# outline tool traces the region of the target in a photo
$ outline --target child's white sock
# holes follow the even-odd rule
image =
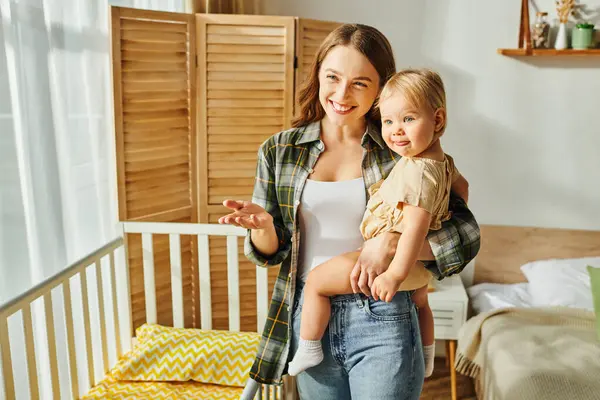
[[[425,365],[425,377],[429,377],[432,375],[434,367],[435,347],[435,342],[432,344],[427,346],[423,346],[423,350]]]
[[[321,363],[324,357],[320,340],[305,340],[300,338],[298,349],[288,367],[288,374],[291,376],[295,376],[307,369]]]

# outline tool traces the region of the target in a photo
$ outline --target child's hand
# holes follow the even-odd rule
[[[371,291],[374,299],[377,300],[381,300],[386,302],[390,302],[396,293],[404,279],[403,279],[388,272],[385,272],[375,278],[371,287]]]

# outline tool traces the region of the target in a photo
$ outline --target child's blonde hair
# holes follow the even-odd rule
[[[428,69],[405,69],[396,73],[387,81],[380,94],[379,102],[395,94],[400,93],[405,96],[406,100],[411,103],[416,107],[428,107],[434,112],[440,108],[446,110],[446,96],[443,82],[439,74]],[[440,135],[445,131],[446,125],[446,118],[444,118],[444,122],[442,127],[435,132]]]

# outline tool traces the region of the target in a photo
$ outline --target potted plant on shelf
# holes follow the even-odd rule
[[[588,22],[576,24],[572,31],[572,39],[571,43],[573,49],[578,49],[582,50],[591,48],[593,45],[594,28],[594,24]]]

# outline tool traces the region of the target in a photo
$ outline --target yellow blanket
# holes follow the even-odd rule
[[[477,315],[463,326],[459,337],[456,362],[456,371],[476,379],[479,396],[486,400],[559,400],[600,399],[600,343],[596,337],[594,328],[595,320],[594,313],[580,309],[558,308],[505,308]]]

